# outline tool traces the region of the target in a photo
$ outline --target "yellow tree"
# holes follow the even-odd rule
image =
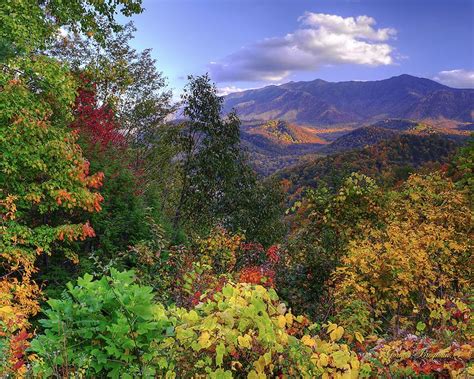
[[[349,325],[352,329],[372,333],[374,326],[382,324],[390,325],[394,333],[411,328],[418,322],[427,321],[435,326],[433,307],[437,299],[461,299],[472,285],[470,273],[472,244],[472,213],[466,193],[457,189],[451,181],[436,173],[425,177],[413,175],[408,179],[401,192],[395,194],[387,210],[388,218],[384,229],[370,229],[358,238],[350,242],[347,256],[342,259],[342,263],[333,276],[335,283],[335,301],[339,312],[338,319],[342,324]],[[424,323],[418,325],[422,329],[426,328]]]

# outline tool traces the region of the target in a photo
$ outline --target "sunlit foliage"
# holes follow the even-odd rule
[[[371,229],[353,239],[349,244],[349,251],[334,275],[336,286],[334,295],[337,308],[342,311],[348,306],[352,312],[343,312],[337,319],[355,330],[366,332],[373,332],[379,327],[389,328],[396,336],[403,330],[413,330],[418,321],[424,322],[431,326],[435,326],[431,305],[439,299],[456,298],[460,300],[467,294],[471,285],[472,233],[472,215],[466,194],[456,189],[453,183],[439,174],[435,174],[425,177],[412,175],[390,204],[386,224],[383,229]],[[358,319],[358,311],[363,313],[365,317]]]

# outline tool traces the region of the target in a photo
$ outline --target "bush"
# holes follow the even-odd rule
[[[344,336],[344,329],[336,324],[329,324],[322,336],[310,335],[319,328],[303,316],[294,316],[279,299],[275,291],[259,285],[226,283],[220,291],[203,295],[203,300],[192,310],[171,306],[168,310],[153,301],[152,289],[134,283],[134,273],[112,270],[111,275],[94,281],[89,274],[79,279],[76,286],[69,285],[61,300],[48,300],[50,308],[45,313],[48,319],[40,320],[45,332],[32,340],[30,348],[34,377],[110,377],[114,378],[199,377],[229,378],[234,377],[262,378],[267,376],[310,377],[347,375],[357,378],[360,368],[360,362],[355,352],[339,341]],[[371,371],[367,365],[362,369]]]
[[[152,288],[134,284],[134,271],[118,272],[112,268],[110,276],[105,276],[98,280],[87,274],[78,280],[76,287],[69,283],[62,299],[48,301],[49,309],[44,312],[47,318],[40,321],[45,333],[32,340],[30,350],[36,354],[38,358],[33,364],[35,375],[42,377],[78,375],[84,377],[99,376],[130,378],[138,376],[147,377],[155,375],[161,365],[159,344],[172,329],[164,308],[159,304],[154,303]]]
[[[337,343],[344,333],[344,329],[334,324],[328,326],[329,341],[309,335],[316,325],[311,325],[308,319],[302,316],[294,316],[279,299],[275,291],[259,285],[227,283],[220,292],[214,294],[212,298],[190,310],[180,308],[170,309],[170,318],[175,326],[175,338],[168,337],[163,344],[169,348],[175,364],[175,372],[179,378],[187,376],[228,378],[237,377],[260,378],[271,377],[318,377],[324,374],[336,376],[344,373],[356,378],[359,370],[359,361],[356,354],[349,349],[347,345]]]
[[[373,179],[361,174],[354,173],[347,178],[334,194],[324,185],[315,190],[308,190],[306,198],[300,203],[296,203],[294,209],[298,209],[295,216],[293,231],[290,235],[287,245],[289,253],[288,258],[280,268],[277,281],[277,286],[282,296],[289,301],[292,307],[317,319],[322,315],[328,314],[333,304],[328,300],[327,288],[326,284],[331,275],[340,264],[342,259],[347,253],[349,241],[368,229],[377,228],[383,219],[384,195]]]
[[[348,252],[333,276],[335,287],[334,297],[340,323],[365,334],[372,333],[375,325],[381,325],[385,331],[392,331],[395,336],[408,331],[413,333],[418,322],[426,323],[431,333],[450,333],[452,339],[462,340],[467,338],[464,320],[457,320],[455,330],[445,329],[446,322],[434,307],[439,300],[444,305],[448,299],[458,304],[462,303],[461,299],[472,287],[472,277],[470,268],[472,236],[471,217],[468,198],[463,191],[457,190],[452,182],[438,174],[424,176],[412,175],[398,193],[393,195],[393,200],[387,207],[388,214],[386,227],[379,230],[367,230],[349,243]],[[362,318],[345,318],[347,307],[355,309],[355,304],[364,313]]]

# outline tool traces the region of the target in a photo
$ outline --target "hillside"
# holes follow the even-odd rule
[[[242,120],[264,120],[279,119],[294,123],[306,125],[328,125],[344,123],[366,123],[388,118],[399,118],[419,120],[429,118],[443,118],[467,122],[471,122],[474,100],[474,89],[456,89],[448,87],[431,80],[407,75],[403,75],[383,80],[362,82],[358,81],[338,82],[329,82],[318,79],[308,82],[290,82],[279,86],[273,85],[258,89],[229,94],[225,99],[225,110],[236,109]]]
[[[355,129],[355,130],[340,137],[330,144],[322,148],[320,151],[327,154],[349,150],[360,148],[371,145],[373,145],[381,141],[388,140],[395,137],[399,131],[387,129],[373,125]]]
[[[374,126],[390,130],[403,131],[404,131],[415,128],[418,124],[416,121],[401,119],[387,119],[376,122],[372,125]]]
[[[443,163],[447,161],[459,145],[439,134],[428,135],[402,134],[393,138],[362,149],[342,152],[310,160],[282,170],[275,174],[279,178],[289,181],[289,194],[299,193],[303,187],[316,187],[319,182],[325,182],[332,188],[337,188],[345,176],[353,172],[359,172],[383,181],[396,181],[405,178],[408,173],[421,166],[430,162]]]
[[[246,128],[247,133],[251,135],[260,135],[275,143],[286,145],[291,144],[323,144],[326,142],[317,136],[315,132],[310,129],[290,124],[282,120],[272,120],[253,127]]]
[[[316,134],[312,129],[290,124],[284,121],[278,120],[272,120],[264,123],[258,123],[250,125],[244,125],[241,130],[241,144],[249,156],[251,164],[258,174],[265,176],[269,175],[278,170],[297,163],[302,157],[319,151],[327,142]]]
[[[318,153],[325,154],[329,154],[361,148],[375,144],[381,141],[389,140],[400,134],[414,134],[422,136],[427,135],[437,134],[447,139],[457,142],[461,142],[469,137],[469,130],[464,130],[465,126],[463,126],[459,129],[452,129],[435,126],[431,123],[427,122],[417,122],[409,120],[397,119],[388,119],[377,122],[371,125],[358,128],[343,135],[331,143],[318,150]]]
[[[385,119],[372,124],[353,129],[349,127],[341,131],[337,129],[318,129],[300,126],[279,120],[272,120],[265,123],[260,123],[244,126],[241,131],[241,143],[247,152],[253,167],[261,175],[265,176],[270,175],[276,171],[298,163],[303,160],[305,162],[316,157],[364,148],[395,138],[403,134],[417,135],[421,138],[431,135],[437,135],[444,139],[450,140],[457,143],[462,143],[469,135],[469,125],[464,125],[457,128],[440,127],[437,123],[423,122],[401,119]]]

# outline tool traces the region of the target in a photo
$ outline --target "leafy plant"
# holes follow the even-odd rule
[[[340,264],[342,259],[347,253],[349,241],[368,229],[377,228],[383,221],[383,205],[385,197],[373,179],[361,174],[354,173],[346,178],[342,186],[334,194],[326,187],[322,186],[315,190],[309,191],[304,201],[294,206],[296,214],[292,220],[293,231],[287,244],[289,252],[286,261],[281,263],[278,278],[278,287],[285,298],[297,309],[308,312],[318,318],[329,313],[327,309],[331,304],[328,297],[326,284],[332,273]]]
[[[163,356],[158,344],[168,335],[172,335],[171,323],[167,317],[164,307],[154,302],[152,288],[135,284],[134,271],[119,272],[112,268],[110,275],[94,280],[90,274],[78,279],[76,287],[69,282],[61,300],[48,300],[49,308],[43,312],[48,317],[39,321],[45,332],[37,337],[31,342],[30,351],[36,355],[34,366],[35,375],[65,377],[72,375],[120,377],[150,377],[160,371]]]
[[[175,372],[179,377],[189,375],[230,378],[235,377],[261,378],[277,376],[300,377],[336,376],[344,373],[356,378],[360,367],[358,357],[345,345],[337,342],[345,331],[336,325],[329,326],[328,333],[332,333],[332,328],[337,328],[337,334],[328,336],[323,332],[323,338],[310,335],[310,322],[304,316],[294,316],[279,299],[275,291],[258,285],[228,283],[215,295],[189,311],[180,308],[170,309],[170,318],[175,326],[175,337],[168,337],[163,344],[168,347],[175,363]]]
[[[464,192],[456,189],[451,181],[438,173],[427,176],[412,175],[387,208],[387,226],[382,229],[368,229],[349,243],[348,254],[342,260],[333,277],[336,284],[334,296],[338,312],[356,302],[362,304],[370,316],[351,323],[350,327],[365,333],[372,333],[374,325],[381,323],[396,335],[405,330],[412,330],[419,320],[431,325],[429,321],[434,314],[429,308],[435,305],[437,299],[445,303],[446,297],[459,298],[459,294],[466,294],[471,284],[469,266],[472,231],[470,224],[469,200]],[[339,322],[348,326],[347,320],[338,317]]]

